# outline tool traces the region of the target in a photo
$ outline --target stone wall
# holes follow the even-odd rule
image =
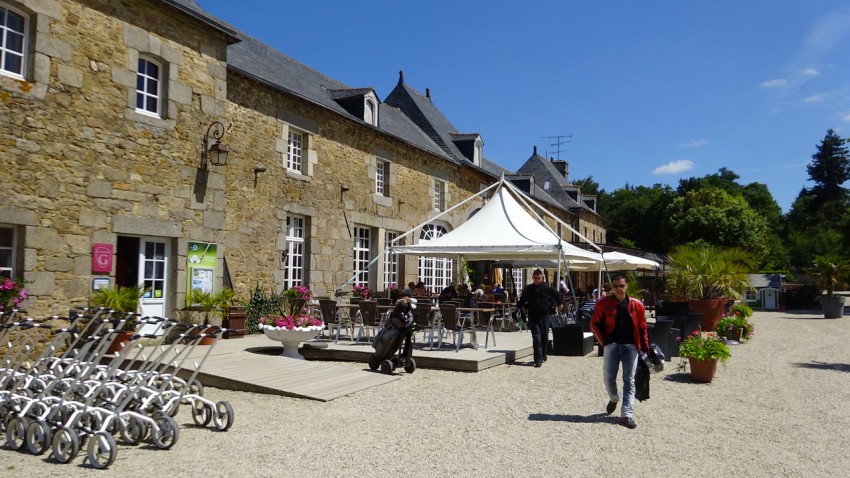
[[[207,125],[225,111],[226,90],[225,39],[159,3],[139,0],[122,2],[29,0],[9,3],[27,13],[36,28],[25,82],[0,75],[0,156],[3,162],[3,178],[0,182],[0,223],[17,227],[24,246],[22,267],[33,296],[27,307],[32,311],[55,311],[55,307],[86,304],[91,286],[91,248],[93,242],[115,243],[118,234],[221,239],[224,207],[224,180],[216,171],[200,179],[197,168],[202,134]],[[135,70],[140,53],[167,64],[167,99],[161,119],[135,113]],[[205,181],[206,194],[198,194],[200,180]]]

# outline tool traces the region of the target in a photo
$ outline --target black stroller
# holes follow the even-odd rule
[[[375,352],[369,359],[369,366],[371,370],[376,370],[380,367],[383,373],[390,374],[399,366],[403,366],[406,373],[413,373],[416,368],[416,363],[412,356],[412,338],[418,329],[417,324],[413,321],[412,304],[408,298],[403,298],[398,300],[389,318],[383,328],[373,341]]]

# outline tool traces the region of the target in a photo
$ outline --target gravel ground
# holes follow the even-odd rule
[[[326,403],[275,396],[207,389],[209,399],[230,401],[236,411],[235,425],[225,433],[195,427],[186,408],[176,416],[181,427],[179,442],[170,450],[119,445],[117,460],[108,471],[90,469],[81,456],[71,464],[59,465],[46,455],[39,457],[0,448],[0,476],[89,476],[119,474],[123,477],[148,476],[368,476],[372,477],[472,475],[476,476],[675,477],[683,476],[794,477],[845,476],[850,466],[850,317],[828,321],[811,312],[755,312],[755,339],[733,348],[731,360],[720,366],[712,384],[695,384],[679,369],[680,359],[665,363],[665,371],[651,377],[651,400],[636,403],[637,430],[617,426],[617,418],[604,415],[607,397],[601,382],[602,359],[593,354],[583,357],[552,357],[538,370],[523,362],[471,374],[421,369],[392,383]],[[339,365],[361,370],[364,365],[343,363]]]

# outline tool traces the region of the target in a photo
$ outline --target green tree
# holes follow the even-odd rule
[[[605,190],[600,187],[599,183],[594,180],[592,175],[585,178],[580,179],[571,181],[574,186],[578,186],[583,194],[593,195],[597,195],[597,196],[605,194]]]
[[[792,264],[797,267],[805,267],[812,262],[815,256],[829,254],[837,249],[850,247],[850,240],[847,234],[850,229],[850,196],[847,189],[843,185],[850,177],[850,160],[845,140],[841,138],[830,129],[812,156],[812,161],[807,168],[809,179],[815,183],[811,188],[802,188],[786,216],[787,241]]]
[[[743,197],[731,195],[722,189],[712,188],[704,188],[691,191],[675,199],[667,209],[670,223],[670,232],[675,243],[686,243],[702,240],[709,244],[728,247],[739,246],[762,260],[762,266],[769,250],[768,245],[769,232],[765,219],[752,209]]]
[[[608,243],[628,246],[650,251],[666,252],[673,244],[665,232],[667,228],[665,211],[676,195],[670,186],[657,184],[651,187],[641,186],[634,187],[627,185],[610,193],[598,196],[598,211],[606,221]]]
[[[734,196],[740,194],[742,187],[736,181],[741,177],[725,167],[721,167],[717,173],[708,175],[701,178],[692,177],[687,179],[680,179],[677,193],[681,195],[687,194],[688,192],[706,188],[712,188],[721,189]]]

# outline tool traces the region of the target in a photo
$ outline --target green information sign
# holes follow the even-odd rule
[[[199,290],[213,294],[214,288],[215,274],[217,251],[217,247],[216,243],[189,242],[187,254],[187,290]]]

